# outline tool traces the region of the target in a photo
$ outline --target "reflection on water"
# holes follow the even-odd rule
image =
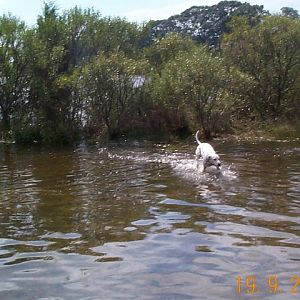
[[[244,282],[247,275],[254,275],[256,280],[255,296],[250,297],[277,299],[290,299],[292,284],[290,280],[293,275],[300,276],[300,142],[279,142],[240,143],[216,142],[214,146],[220,154],[223,164],[222,174],[203,174],[196,169],[193,157],[194,145],[158,145],[143,147],[112,146],[107,148],[81,146],[75,149],[54,151],[37,149],[21,150],[2,145],[0,151],[0,299],[136,299],[138,294],[140,299],[238,299],[247,295]],[[281,291],[270,294],[267,279],[271,275],[277,275]],[[243,280],[241,295],[237,293],[236,279],[239,274]],[[300,284],[296,290],[300,296]]]

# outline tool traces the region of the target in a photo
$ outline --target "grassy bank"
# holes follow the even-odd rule
[[[281,122],[277,121],[273,123],[267,122],[269,123],[259,122],[241,122],[235,126],[233,134],[224,134],[223,137],[232,137],[236,139],[243,140],[291,140],[300,139],[300,122]]]

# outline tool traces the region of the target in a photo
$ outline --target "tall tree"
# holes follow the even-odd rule
[[[144,50],[145,57],[149,60],[149,62],[153,65],[159,70],[169,61],[175,58],[176,55],[181,52],[186,52],[190,51],[194,48],[196,44],[192,40],[191,38],[182,35],[178,33],[171,33],[154,41],[152,45]]]
[[[191,53],[183,52],[178,54],[175,59],[168,62],[163,69],[157,88],[160,98],[167,102],[168,107],[180,106],[181,110],[185,110],[186,114],[194,119],[197,126],[201,126],[203,132],[206,138],[210,139],[215,131],[217,123],[221,124],[225,119],[226,114],[229,112],[238,94],[236,90],[243,80],[243,76],[233,68],[227,67],[221,58],[215,57],[210,54],[206,48],[202,47],[196,47]]]
[[[31,40],[31,53],[32,57],[30,66],[32,73],[31,96],[31,101],[36,109],[37,114],[36,116],[37,122],[40,126],[41,134],[45,142],[52,143],[56,143],[57,141],[66,142],[72,134],[72,124],[70,120],[71,96],[70,90],[66,86],[61,84],[61,80],[68,74],[70,67],[70,54],[67,47],[66,28],[64,23],[62,17],[58,15],[58,10],[54,4],[50,3],[45,3],[43,14],[38,17],[37,26]]]
[[[281,10],[282,17],[283,16],[294,18],[298,18],[300,17],[298,11],[290,7],[282,7]]]
[[[141,89],[145,81],[145,74],[147,67],[146,62],[126,58],[123,54],[119,53],[108,55],[101,53],[90,63],[84,66],[81,74],[82,82],[80,89],[81,96],[87,103],[87,116],[91,117],[88,121],[92,126],[101,127],[105,126],[111,138],[118,135],[126,128],[131,117],[130,114],[134,99]]]
[[[0,19],[0,113],[3,129],[6,133],[11,127],[11,121],[12,115],[17,106],[21,106],[27,97],[28,91],[28,86],[27,65],[28,61],[24,53],[24,45],[23,40],[26,29],[24,22],[19,21],[18,19],[9,15],[3,15]]]
[[[250,96],[253,106],[263,119],[272,118],[282,115],[288,110],[295,97],[299,99],[297,93],[297,81],[300,75],[300,20],[286,17],[275,16],[265,18],[263,22],[255,27],[250,27],[243,18],[235,19],[232,25],[232,32],[224,37],[222,46],[223,52],[227,59],[241,68],[241,70],[252,76],[255,86]]]

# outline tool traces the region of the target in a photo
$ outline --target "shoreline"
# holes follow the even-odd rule
[[[269,142],[274,141],[291,142],[300,141],[300,123],[291,124],[287,123],[278,123],[244,122],[245,123],[239,122],[234,129],[233,127],[231,133],[219,133],[211,140],[213,141],[260,142],[267,141]],[[117,139],[109,139],[99,136],[92,139],[85,139],[83,138],[70,144],[51,144],[32,142],[34,143],[18,143],[14,140],[9,140],[0,139],[0,145],[14,145],[18,147],[35,147],[60,148],[73,147],[80,144],[93,145],[111,145],[115,144],[122,145],[129,145],[139,147],[149,144],[169,144],[186,143],[194,140],[194,133],[190,133],[183,136],[172,134],[148,134],[136,136],[129,133],[127,136],[123,135]],[[205,140],[202,135],[202,140],[205,141]],[[248,127],[248,131],[244,129]]]

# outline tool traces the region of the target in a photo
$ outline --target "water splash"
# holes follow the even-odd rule
[[[193,159],[181,159],[179,160],[174,160],[170,162],[172,168],[177,175],[184,178],[186,180],[193,183],[198,184],[214,180],[224,180],[228,181],[233,180],[237,178],[237,173],[231,170],[230,166],[223,165],[221,169],[219,170],[214,166],[207,168],[204,173],[203,170],[202,162],[201,160],[197,169],[197,162]]]
[[[183,153],[178,151],[174,152],[169,152],[165,150],[161,153],[149,153],[146,151],[139,152],[133,151],[129,151],[122,154],[109,154],[109,157],[113,159],[128,160],[132,160],[136,162],[162,164],[171,166],[173,173],[187,181],[197,185],[203,183],[215,180],[222,181],[229,181],[233,180],[237,178],[237,172],[232,169],[233,165],[228,166],[225,163],[219,171],[215,166],[208,167],[204,173],[201,159],[199,163],[199,168],[197,168],[197,164],[194,158],[194,155],[189,153]]]

